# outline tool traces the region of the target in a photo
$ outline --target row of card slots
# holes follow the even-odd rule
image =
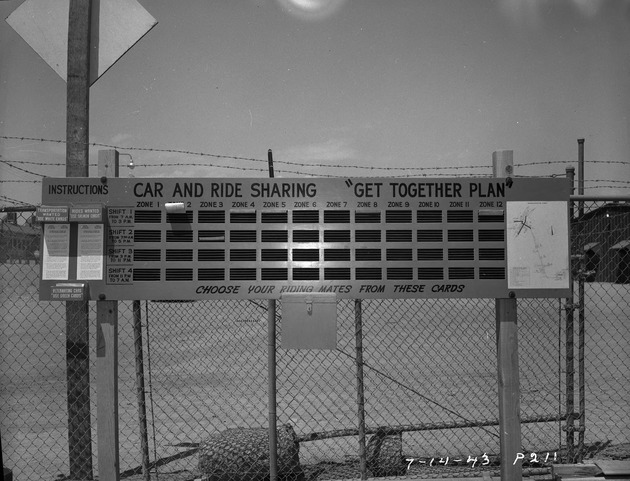
[[[501,229],[450,229],[445,231],[441,229],[409,230],[322,230],[311,229],[307,230],[228,230],[169,230],[165,231],[165,242],[193,242],[195,238],[199,242],[255,242],[284,243],[289,242],[289,236],[294,243],[341,242],[436,242],[501,242],[505,241],[505,231]],[[163,242],[162,230],[142,230],[136,229],[133,234],[133,242],[138,243],[154,243]],[[115,238],[110,238],[110,244],[118,244]]]
[[[476,215],[478,223],[495,223],[504,221],[504,213],[503,209],[465,210],[416,210],[355,211],[347,210],[327,210],[261,211],[253,210],[221,210],[197,210],[197,223],[226,223],[227,218],[232,223],[288,223],[290,218],[292,223],[302,224],[307,223],[319,224],[321,221],[325,224],[350,223],[381,223],[383,219],[387,223],[412,223],[415,215],[416,223],[442,223],[446,211],[446,223],[473,223]],[[135,210],[134,217],[134,223],[161,223],[163,214],[162,210]],[[166,213],[166,223],[194,223],[194,211],[190,210],[183,213]]]
[[[196,281],[315,281],[326,280],[333,281],[354,280],[377,281],[381,280],[396,281],[428,281],[449,280],[453,281],[476,280],[498,280],[505,279],[505,267],[463,267],[433,268],[429,267],[417,268],[408,267],[402,268],[394,268],[366,267],[362,268],[336,267],[324,268],[232,268],[228,269],[218,268],[198,268]],[[158,268],[133,268],[133,282],[184,281],[194,281],[195,270],[191,268],[173,268],[164,270],[164,280],[162,276],[162,270]]]
[[[305,261],[318,262],[322,260],[336,262],[353,260],[358,262],[367,261],[377,262],[384,261],[500,261],[505,260],[505,249],[499,248],[454,248],[444,249],[438,248],[416,249],[407,248],[399,249],[394,248],[380,249],[369,248],[341,249],[306,249],[299,249],[200,249],[196,251],[190,249],[165,249],[164,258],[165,262],[221,262],[230,261],[234,262],[253,261],[271,262],[288,261],[301,262]],[[133,262],[160,262],[163,258],[162,249],[135,249],[133,253]]]

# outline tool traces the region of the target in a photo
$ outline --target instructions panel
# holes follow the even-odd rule
[[[89,298],[166,300],[236,298],[279,298],[283,293],[334,292],[340,298],[507,297],[511,289],[519,296],[566,296],[568,288],[568,234],[567,206],[570,186],[565,179],[516,179],[507,186],[505,179],[483,178],[395,179],[391,178],[301,179],[190,179],[136,178],[130,179],[48,178],[43,181],[43,211],[52,227],[50,243],[63,225],[74,226],[67,268],[50,260],[42,297],[56,281],[87,280]],[[513,234],[521,217],[538,232],[547,217],[553,215],[555,230],[550,243],[547,232],[535,235],[539,256],[522,256],[526,236]],[[62,215],[63,209],[81,213],[75,223]]]

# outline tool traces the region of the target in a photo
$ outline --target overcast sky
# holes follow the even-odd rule
[[[273,150],[277,175],[394,176],[489,175],[493,150],[513,149],[517,175],[564,175],[566,167],[577,164],[577,138],[585,137],[587,193],[630,194],[630,0],[200,0],[140,0],[158,24],[91,87],[90,142],[117,146],[121,153],[133,156],[136,176],[266,176],[266,164],[232,157],[266,160],[268,148]],[[66,84],[4,20],[23,2],[11,0],[0,2],[0,175],[0,205],[40,202],[40,175],[65,176]],[[62,141],[13,140],[5,137],[22,137]],[[93,147],[91,162],[95,164],[98,147]],[[122,155],[122,165],[129,163],[129,156]]]

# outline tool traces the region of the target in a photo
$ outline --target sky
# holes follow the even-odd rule
[[[121,154],[121,176],[129,176],[128,162],[133,159],[135,177],[267,177],[267,150],[272,149],[276,176],[401,177],[490,176],[493,151],[513,149],[516,176],[565,176],[567,167],[577,167],[579,137],[585,139],[585,193],[630,195],[630,0],[215,0],[139,0],[158,23],[90,88],[90,174],[95,176],[98,151],[114,145]],[[0,205],[40,204],[42,176],[65,177],[66,83],[4,20],[23,2],[10,0],[0,4]]]

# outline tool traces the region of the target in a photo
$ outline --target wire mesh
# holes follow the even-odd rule
[[[277,349],[277,413],[281,459],[296,458],[292,445],[299,445],[299,470],[290,473],[310,479],[359,478],[363,454],[369,473],[441,477],[451,467],[463,475],[495,468],[499,452],[495,310],[494,300],[470,299],[385,300],[360,301],[361,336],[357,338],[357,307],[354,300],[338,301],[336,350]],[[143,454],[148,457],[151,476],[201,477],[200,452],[218,453],[232,460],[230,478],[242,477],[242,465],[268,464],[268,304],[264,301],[142,302],[140,324],[135,323],[131,300],[119,303],[119,364],[118,368],[120,467],[122,477],[142,473]],[[533,452],[539,461],[525,465],[533,471],[549,465],[542,460],[566,462],[602,455],[619,458],[630,457],[627,387],[630,383],[630,292],[628,259],[630,216],[628,205],[596,202],[575,206],[571,243],[574,300],[520,299],[518,305],[522,448],[528,460]],[[72,462],[83,462],[90,476],[98,476],[96,386],[93,369],[96,349],[95,306],[91,302],[87,325],[88,345],[87,423],[88,439],[77,442],[83,452],[70,454],[73,404],[68,392],[68,368],[83,355],[80,347],[67,345],[66,306],[64,302],[38,302],[40,229],[25,211],[2,220],[0,233],[1,323],[0,340],[0,431],[4,463],[20,479],[67,478],[73,474]],[[282,337],[282,303],[277,303],[276,346]],[[363,407],[365,439],[360,438],[359,409]],[[146,436],[138,419],[143,408],[146,413]],[[138,365],[138,347],[142,347],[143,363]],[[359,384],[365,396],[358,397]]]
[[[630,412],[630,401],[627,394],[630,380],[630,206],[626,202],[575,202],[574,207],[574,219],[572,227],[571,248],[574,279],[574,315],[576,355],[576,406],[581,417],[575,425],[577,440],[576,459],[593,456],[593,451],[611,445],[610,452],[616,456],[628,456],[628,430],[630,426],[627,416],[619,416],[621,412]]]

